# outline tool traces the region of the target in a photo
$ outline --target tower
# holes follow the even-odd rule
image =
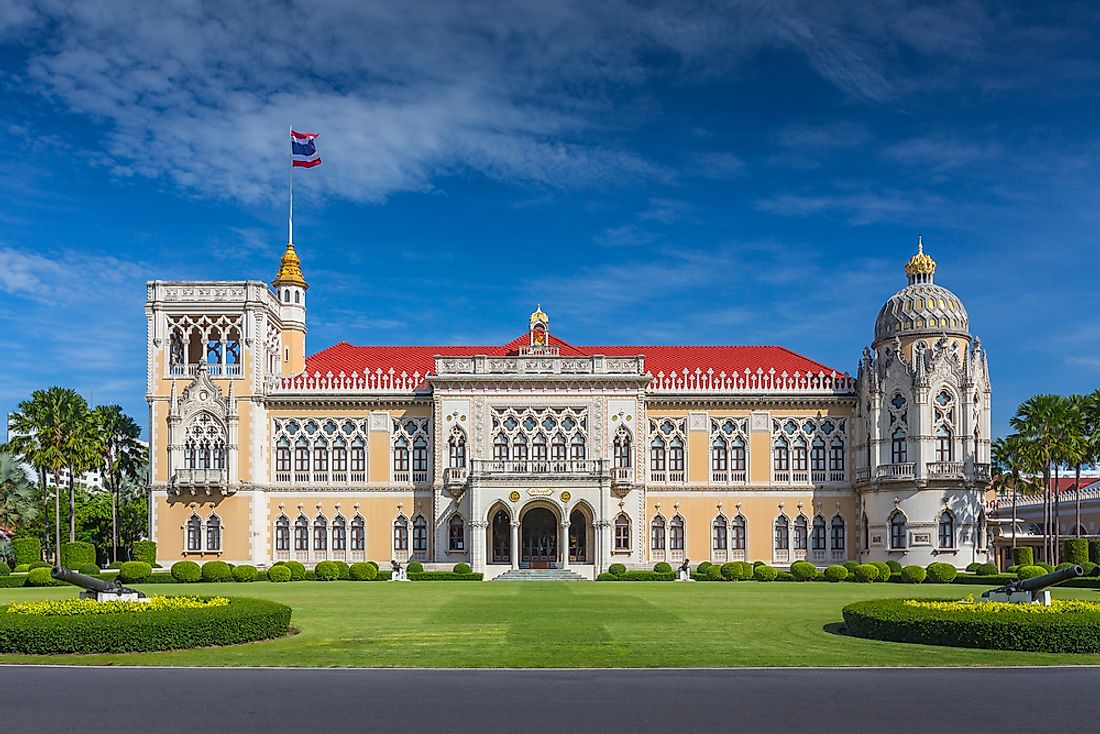
[[[308,287],[301,270],[300,260],[292,243],[288,243],[276,278],[272,281],[279,304],[280,316],[282,324],[282,371],[284,376],[291,376],[303,372],[305,365],[306,309],[306,291]]]

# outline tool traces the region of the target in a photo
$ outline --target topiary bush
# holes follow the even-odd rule
[[[144,561],[154,567],[157,562],[157,543],[149,540],[141,540],[133,543],[131,547],[131,555],[134,560]]]
[[[979,565],[979,566],[975,573],[980,576],[988,576],[995,575],[999,572],[995,563],[985,563]]]
[[[877,580],[883,582],[888,581],[892,575],[893,572],[887,563],[880,561],[874,561],[869,565],[873,565],[878,571],[878,575]]]
[[[765,564],[762,564],[754,567],[753,578],[758,581],[768,582],[776,580],[778,574],[777,570]]]
[[[463,562],[461,562],[454,565],[451,571],[456,574],[467,574],[472,573],[472,569],[470,565]]]
[[[706,574],[708,568],[715,564],[713,564],[709,561],[704,561],[699,563],[697,567],[697,573]]]
[[[16,565],[13,571],[15,573],[27,573],[30,569],[29,564],[20,564]]]
[[[608,568],[608,572],[616,576],[621,575],[626,572],[626,568],[624,564],[620,563],[612,563]]]
[[[146,580],[152,574],[152,569],[149,563],[138,561],[130,561],[122,564],[119,570],[118,576],[118,580],[124,583],[139,583]]]
[[[281,566],[272,566],[267,572],[269,582],[279,583],[291,581],[291,571],[289,567],[285,565]]]
[[[1034,552],[1032,548],[1028,547],[1017,547],[1012,550],[1013,563],[1019,566],[1030,565],[1034,565]]]
[[[26,586],[39,587],[59,586],[63,583],[53,579],[49,568],[36,568],[29,571],[26,580]]]
[[[413,561],[408,563],[406,571],[409,573],[424,573],[423,563],[417,561]]]
[[[723,577],[727,580],[741,580],[745,578],[751,577],[751,568],[748,564],[738,561],[723,563],[719,569]]]
[[[848,571],[850,576],[854,574],[854,571],[857,566],[860,565],[857,561],[847,561],[842,564]]]
[[[1088,547],[1089,561],[1100,565],[1100,539],[1088,540]]]
[[[901,563],[895,560],[889,560],[885,562],[892,574],[899,573],[904,569]]]
[[[94,565],[96,561],[96,552],[93,544],[80,541],[69,542],[63,543],[61,547],[61,564],[64,568],[71,569],[76,569],[83,565]]]
[[[1044,562],[1038,562],[1033,565],[1037,565],[1043,568],[1048,573],[1054,572],[1054,568],[1051,564]]]
[[[99,575],[101,571],[96,565],[92,564],[88,565],[83,565],[76,569],[78,573],[86,575]]]
[[[234,567],[231,572],[235,582],[253,582],[257,580],[259,573],[255,566],[247,564],[243,564]]]
[[[658,562],[654,567],[654,572],[661,573],[668,573],[672,572],[672,567],[666,562]]]
[[[609,572],[605,572],[598,574],[595,580],[599,582],[608,581],[619,581],[620,579],[618,574],[614,574]]]
[[[314,571],[317,581],[336,581],[339,577],[339,569],[333,561],[323,561],[316,564]]]
[[[704,573],[708,580],[716,581],[720,581],[724,580],[720,566],[711,564],[706,569]]]
[[[28,565],[42,560],[42,551],[40,541],[34,537],[18,537],[11,540],[12,553],[14,560],[17,565],[27,564]]]
[[[824,570],[824,579],[830,582],[837,582],[844,581],[849,575],[848,569],[842,565],[831,565]]]
[[[306,579],[306,569],[302,563],[295,561],[285,561],[285,566],[290,572],[290,581],[300,581]]]
[[[1046,570],[1041,567],[1036,565],[1025,565],[1019,567],[1016,572],[1017,578],[1023,580],[1037,577],[1046,574]]]
[[[915,584],[920,584],[927,578],[927,572],[924,568],[917,565],[911,565],[903,568],[901,572],[901,578],[904,583]]]
[[[1073,567],[1075,564],[1068,562],[1064,562],[1056,565],[1055,567],[1055,571],[1064,570],[1064,569]]]
[[[1089,561],[1088,541],[1083,538],[1067,538],[1062,541],[1062,560],[1073,564],[1080,565]]]
[[[814,580],[817,574],[817,569],[812,563],[805,561],[797,561],[790,566],[790,571],[795,581],[810,581]]]
[[[931,583],[951,583],[957,577],[957,571],[954,566],[941,562],[933,562],[926,567],[927,575],[927,580]]]
[[[232,571],[227,563],[215,560],[206,562],[202,566],[202,576],[204,580],[215,583],[230,582],[233,580]]]
[[[765,562],[757,560],[757,561],[752,562],[752,566],[754,570],[756,568],[758,567],[767,565]]]
[[[1084,577],[1100,576],[1100,565],[1099,565],[1090,561],[1081,565]]]
[[[38,568],[44,568],[51,569],[53,564],[43,561],[36,561],[29,564],[29,569],[32,570]]]
[[[1005,569],[1005,573],[1007,573],[1011,574],[1016,572],[1019,567],[1018,565],[1011,565]]]
[[[202,577],[202,573],[198,564],[192,561],[182,561],[173,564],[170,572],[172,577],[177,581],[183,583],[191,583],[198,582]]]
[[[978,562],[972,562],[965,567],[966,572],[971,573],[976,573],[977,570],[982,564]]]
[[[339,580],[350,580],[350,566],[345,562],[341,560],[335,560],[334,562],[337,566],[339,574]]]
[[[351,565],[350,570],[350,579],[357,581],[367,581],[374,580],[378,574],[378,570],[375,564],[364,562],[359,562]],[[461,566],[466,564],[457,564]]]
[[[11,569],[6,562],[0,561],[0,577],[5,576],[9,576],[11,573]]]
[[[877,566],[872,564],[858,564],[853,574],[854,580],[861,583],[871,583],[879,579],[879,570]]]
[[[796,581],[795,576],[789,571],[777,570],[776,581],[785,582],[791,582]]]

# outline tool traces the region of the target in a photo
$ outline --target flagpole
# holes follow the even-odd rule
[[[290,163],[288,175],[289,183],[289,208],[288,231],[288,244],[293,244],[293,156],[293,143],[291,143],[291,156],[289,162]],[[293,133],[293,129],[291,126],[290,133]]]

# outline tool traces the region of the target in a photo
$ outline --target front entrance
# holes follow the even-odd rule
[[[574,510],[570,516],[569,537],[570,549],[569,547],[570,561],[574,563],[590,563],[591,559],[589,555],[588,540],[588,525],[586,515],[579,510]]]
[[[524,513],[521,523],[521,563],[528,564],[530,568],[550,568],[552,564],[558,561],[558,525],[556,517],[550,510],[537,506]]]
[[[511,522],[508,513],[501,508],[494,514],[491,525],[491,563],[498,564],[507,564],[511,562]]]

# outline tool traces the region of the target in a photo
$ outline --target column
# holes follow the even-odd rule
[[[599,573],[606,571],[611,562],[612,546],[612,525],[608,520],[604,519],[597,522],[597,531],[599,540],[598,544],[599,554],[597,558],[597,565],[596,572]]]
[[[488,523],[478,520],[474,520],[470,522],[470,553],[471,565],[476,572],[484,572],[486,561],[485,555],[487,540],[486,531]]]
[[[559,544],[562,560],[562,569],[569,569],[569,531],[570,523],[567,521],[561,523],[561,539]]]
[[[519,531],[520,523],[513,521],[510,526],[510,559],[511,567],[514,571],[519,568]]]

